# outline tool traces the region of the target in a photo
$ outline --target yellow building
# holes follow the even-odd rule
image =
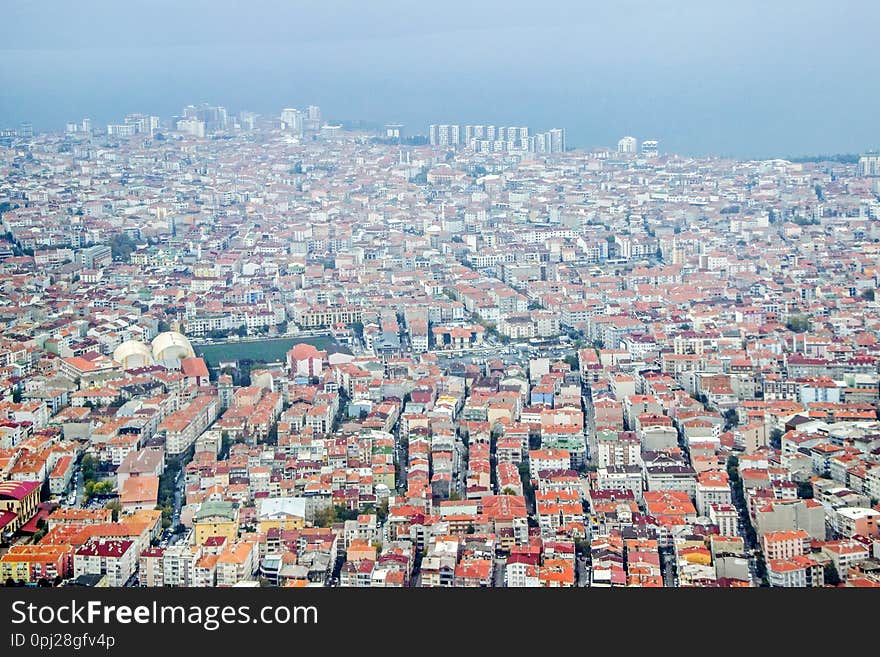
[[[708,566],[712,564],[711,553],[705,547],[689,547],[679,551],[679,559],[688,563]]]
[[[0,483],[0,531],[11,534],[15,533],[33,517],[36,512],[40,497],[41,481],[5,481]]]
[[[34,582],[43,579],[52,580],[57,576],[66,577],[74,549],[69,544],[49,545],[36,544],[38,545],[16,545],[11,547],[7,553],[0,558],[0,581],[4,582],[9,579],[17,581]]]
[[[202,544],[211,536],[224,536],[230,544],[234,543],[238,535],[239,525],[238,505],[234,502],[212,501],[207,501],[202,503],[201,507],[194,517],[194,527],[197,546]]]
[[[390,490],[394,489],[396,484],[395,479],[395,470],[394,465],[382,464],[372,466],[373,480],[374,485],[383,484],[387,486]]]

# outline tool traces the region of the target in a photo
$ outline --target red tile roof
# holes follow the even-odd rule
[[[10,499],[21,500],[25,498],[35,490],[40,488],[41,483],[37,481],[6,481],[0,483],[0,499]]]

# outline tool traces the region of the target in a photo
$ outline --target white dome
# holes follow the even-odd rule
[[[182,359],[195,356],[195,353],[187,338],[178,332],[171,331],[161,333],[154,338],[152,342],[152,352],[154,359],[158,362],[163,363],[172,367],[178,367]]]
[[[128,340],[119,345],[113,352],[113,360],[119,362],[126,370],[149,366],[154,363],[153,354],[149,346],[142,342],[135,340]]]

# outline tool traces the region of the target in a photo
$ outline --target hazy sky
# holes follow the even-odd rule
[[[284,106],[320,105],[328,118],[404,122],[409,133],[424,133],[429,122],[526,124],[536,131],[565,126],[570,144],[587,147],[614,144],[621,135],[660,139],[663,151],[752,157],[858,151],[880,145],[880,58],[877,53],[880,1],[830,2],[810,0],[664,1],[635,0],[595,3],[584,0],[499,1],[335,0],[154,0],[4,1],[0,77],[0,128],[30,119],[38,129],[63,129],[64,122],[88,116],[100,124],[138,110],[168,117],[192,101],[222,104],[232,111],[246,109],[275,115]]]

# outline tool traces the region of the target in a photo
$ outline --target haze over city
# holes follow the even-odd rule
[[[189,102],[221,103],[231,109],[271,113],[286,105],[319,103],[328,118],[422,125],[453,122],[566,126],[571,147],[608,146],[624,133],[659,139],[671,153],[744,157],[780,157],[828,153],[856,153],[879,145],[874,107],[880,103],[880,67],[875,44],[880,5],[868,1],[842,3],[849,11],[820,2],[618,2],[599,5],[572,1],[471,3],[454,0],[439,6],[396,0],[378,3],[344,1],[280,3],[223,0],[179,3],[166,0],[117,3],[109,1],[50,2],[7,2],[4,7],[5,30],[0,59],[0,127],[30,120],[38,130],[60,129],[67,120],[86,115],[101,123],[134,111],[167,116]]]

